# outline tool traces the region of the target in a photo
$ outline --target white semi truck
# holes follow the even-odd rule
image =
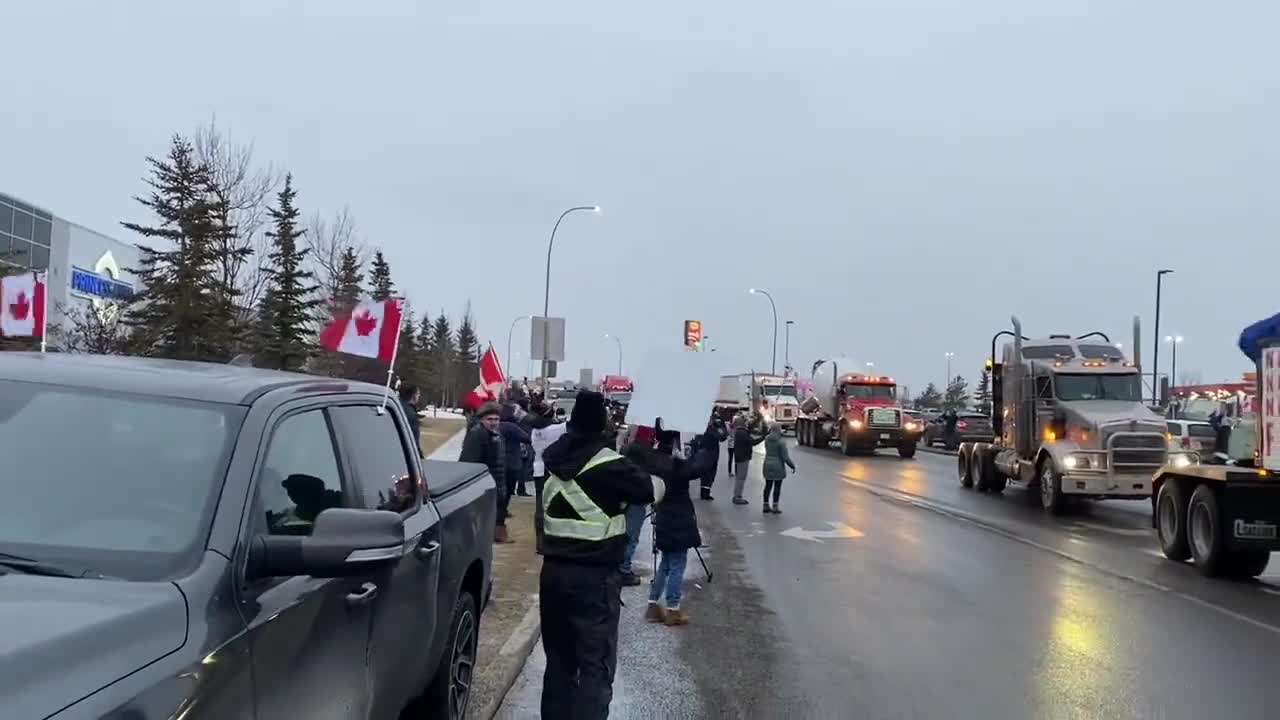
[[[719,392],[715,406],[722,415],[730,415],[740,412],[756,412],[768,421],[779,424],[784,432],[793,431],[800,413],[795,381],[781,376],[755,373],[741,373],[721,376]]]

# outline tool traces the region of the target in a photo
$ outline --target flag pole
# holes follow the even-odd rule
[[[398,349],[400,342],[400,337],[403,330],[403,317],[401,317],[397,324],[397,328],[396,341],[393,348],[387,375],[386,385],[384,389],[383,405],[379,408],[378,414],[381,415],[385,413],[391,390],[391,386],[394,376],[394,368],[398,353]],[[396,299],[397,305],[401,303],[403,299]]]
[[[42,313],[40,352],[45,354],[47,347],[48,309],[48,296],[47,273],[34,273],[37,286],[44,285],[44,290],[42,300],[43,304]],[[40,275],[45,275],[43,282]]]

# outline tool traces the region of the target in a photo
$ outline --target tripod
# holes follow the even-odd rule
[[[652,547],[654,573],[649,584],[653,584],[656,580],[658,564],[658,550],[656,542],[656,527],[655,529]],[[696,555],[706,574],[708,584],[712,583],[713,575],[700,552],[700,548],[695,546],[694,549]],[[654,517],[656,513],[656,509],[649,512],[644,519],[649,520]]]

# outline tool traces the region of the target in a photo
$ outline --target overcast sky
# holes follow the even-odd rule
[[[164,154],[169,137],[217,119],[237,140],[254,142],[258,159],[291,169],[304,211],[351,209],[364,239],[382,248],[415,308],[457,315],[469,299],[482,336],[503,351],[513,317],[541,311],[547,234],[563,207],[599,203],[604,213],[571,215],[557,236],[551,291],[551,314],[568,316],[568,368],[617,369],[616,333],[632,369],[648,350],[679,345],[684,319],[701,319],[728,371],[769,368],[772,326],[769,301],[746,290],[763,286],[777,299],[779,322],[795,320],[789,354],[798,368],[837,353],[868,361],[917,390],[945,374],[945,352],[955,352],[954,372],[976,377],[990,337],[1017,313],[1030,333],[1108,331],[1129,349],[1131,317],[1140,312],[1149,363],[1156,268],[1168,266],[1161,331],[1183,334],[1178,371],[1198,371],[1206,381],[1236,377],[1246,366],[1233,341],[1243,325],[1280,309],[1273,268],[1280,250],[1279,4],[1272,0],[1076,0],[1070,3],[999,0],[538,2],[217,2],[47,0],[0,3],[4,111],[0,113],[0,190],[127,241],[119,220],[148,220],[130,196],[142,190],[143,156]],[[527,323],[519,324],[516,345],[527,353]]]

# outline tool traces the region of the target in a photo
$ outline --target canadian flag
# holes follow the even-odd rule
[[[403,300],[399,298],[391,298],[381,301],[365,299],[358,303],[351,312],[338,315],[320,333],[320,345],[329,350],[364,357],[373,358],[390,363],[393,359],[398,343],[401,321]]]
[[[45,273],[26,273],[0,278],[0,336],[15,337],[43,337],[45,325],[46,295]]]
[[[479,378],[480,384],[463,398],[463,407],[474,410],[479,408],[484,402],[496,400],[505,385],[505,378],[498,357],[491,343],[479,364]]]

